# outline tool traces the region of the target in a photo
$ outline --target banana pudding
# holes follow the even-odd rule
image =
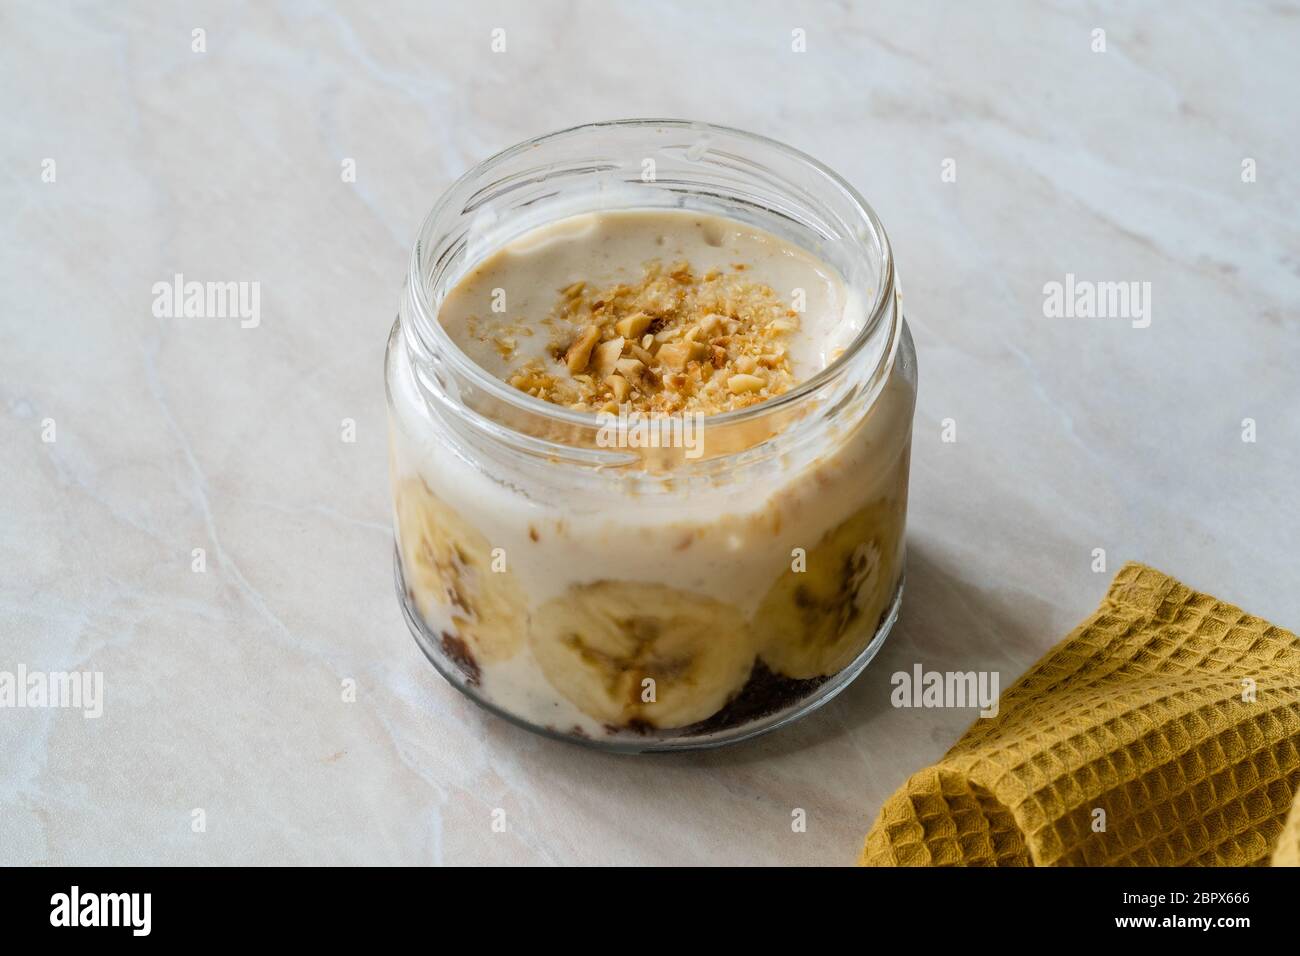
[[[418,247],[412,273],[427,255],[440,273],[432,296],[422,273],[390,338],[387,363],[397,579],[407,620],[422,649],[447,679],[485,706],[532,729],[624,750],[674,749],[726,742],[771,729],[828,699],[864,667],[892,625],[901,597],[915,363],[886,260],[873,288],[833,261],[844,246],[777,232],[731,210],[626,207],[484,217],[467,188],[464,208],[477,210],[472,229],[440,246]]]

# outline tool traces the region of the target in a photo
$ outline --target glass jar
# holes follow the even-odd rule
[[[897,617],[903,588],[905,511],[916,380],[915,352],[903,320],[890,245],[877,216],[846,182],[815,160],[775,141],[735,130],[683,121],[631,120],[582,126],[522,143],[479,164],[446,192],[422,225],[388,346],[386,364],[399,600],[420,649],[449,682],[494,713],[541,733],[624,752],[688,749],[734,742],[778,727],[822,705],[851,682],[877,652]],[[483,257],[534,228],[581,212],[683,209],[754,225],[814,255],[860,296],[860,321],[837,359],[781,396],[705,419],[706,440],[694,448],[611,446],[601,416],[536,399],[479,368],[436,320],[447,292]]]

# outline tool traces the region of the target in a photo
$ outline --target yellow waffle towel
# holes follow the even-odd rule
[[[1187,586],[1150,567],[1130,562],[1119,571],[1099,609],[1002,695],[998,716],[977,721],[938,764],[914,774],[885,804],[866,839],[860,863],[881,866],[989,865],[1300,865],[1300,638]]]

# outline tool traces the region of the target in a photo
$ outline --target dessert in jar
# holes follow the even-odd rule
[[[692,748],[738,740],[779,726],[824,703],[866,666],[897,617],[903,587],[905,514],[916,369],[887,238],[875,215],[850,186],[810,158],[770,140],[723,128],[677,121],[623,121],[576,128],[522,144],[480,164],[447,192],[422,227],[386,359],[398,591],[409,625],[425,655],[449,681],[487,708],[537,731],[627,751]]]

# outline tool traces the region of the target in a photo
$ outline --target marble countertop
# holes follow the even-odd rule
[[[975,711],[892,709],[890,675],[897,670],[998,670],[1006,686],[1095,606],[1122,561],[1138,558],[1292,630],[1300,626],[1296,479],[1300,471],[1300,127],[1294,122],[1300,11],[1294,4],[1184,5],[1162,17],[1121,4],[899,4],[713,7],[694,4],[430,4],[56,5],[6,4],[0,94],[4,117],[0,278],[0,670],[102,672],[102,717],[65,709],[0,709],[0,863],[851,863],[883,798],[957,739]],[[584,121],[641,115],[695,118],[749,129],[792,143],[837,169],[873,203],[893,237],[920,363],[909,529],[908,588],[901,622],[869,672],[825,709],[781,733],[714,753],[641,757],[607,755],[535,737],[481,711],[437,677],[408,634],[393,593],[381,359],[414,233],[437,194],[470,165],[514,141]],[[153,285],[174,277],[260,283],[260,322],[155,318]],[[1044,285],[1066,279],[1150,283],[1150,322],[1045,316]]]

